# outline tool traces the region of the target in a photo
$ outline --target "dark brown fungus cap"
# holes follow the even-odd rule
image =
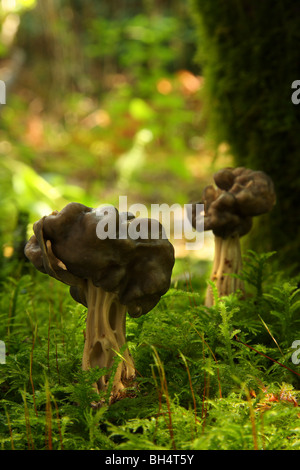
[[[273,182],[270,177],[261,171],[255,171],[241,167],[236,168],[226,168],[217,172],[214,176],[216,187],[211,185],[205,188],[202,195],[202,202],[204,205],[204,229],[213,231],[215,235],[226,239],[231,233],[238,233],[241,237],[250,231],[252,224],[252,217],[265,213],[271,210],[276,200]],[[195,227],[197,214],[193,213],[193,227]]]
[[[94,285],[102,288],[106,291],[117,293],[121,304],[126,305],[131,316],[139,316],[148,312],[157,304],[161,296],[169,289],[174,260],[174,250],[172,244],[167,239],[160,223],[150,219],[135,218],[132,214],[119,212],[111,206],[98,210],[90,208],[78,203],[70,203],[59,212],[54,212],[48,216],[44,217],[34,224],[34,234],[25,247],[25,254],[37,269],[52,276],[71,286],[70,293],[75,300],[86,306],[86,280],[91,279]],[[99,238],[96,229],[99,222],[105,227],[116,227],[115,237]]]

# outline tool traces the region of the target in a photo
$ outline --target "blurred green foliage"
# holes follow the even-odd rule
[[[194,38],[191,34],[187,36],[188,27],[183,23],[183,18],[174,16],[167,16],[159,14],[146,15],[144,12],[131,17],[114,19],[108,18],[98,18],[91,21],[89,33],[90,40],[86,47],[87,56],[94,58],[110,70],[126,71],[137,87],[136,92],[143,96],[148,97],[153,94],[153,84],[161,77],[175,72],[181,68],[191,67],[193,54],[185,56],[186,49],[195,43]]]
[[[133,2],[122,5],[77,2],[64,0],[55,3],[51,0],[36,1],[36,6],[22,13],[14,44],[25,52],[26,59],[15,84],[8,94],[7,104],[1,108],[0,153],[5,209],[2,214],[1,236],[5,245],[11,243],[20,210],[29,213],[29,234],[33,221],[55,209],[60,210],[69,200],[96,206],[105,202],[117,205],[119,195],[126,194],[131,202],[150,202],[186,203],[192,190],[198,187],[198,173],[205,174],[209,159],[201,145],[201,130],[198,113],[201,109],[200,89],[202,84],[193,63],[195,30],[190,19],[188,5],[154,2]],[[201,163],[202,154],[205,166]]]
[[[11,33],[13,29],[18,27],[19,20],[19,16],[23,14],[26,11],[34,8],[36,4],[36,0],[15,0],[13,1],[4,1],[0,2],[0,58],[5,56],[9,53],[11,45]]]
[[[117,73],[126,76],[136,88],[136,93],[141,93],[148,97],[152,94],[154,82],[164,74],[170,74],[184,68],[195,72],[199,69],[193,61],[196,47],[194,26],[190,15],[189,4],[180,2],[161,2],[154,0],[115,2],[86,2],[70,0],[60,0],[55,6],[51,0],[37,0],[37,8],[23,15],[18,35],[19,44],[26,49],[29,61],[34,67],[34,62],[40,61],[39,76],[50,85],[54,86],[56,95],[66,89],[81,91],[89,94],[110,89]]]

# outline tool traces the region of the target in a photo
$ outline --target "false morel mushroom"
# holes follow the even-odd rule
[[[70,286],[70,294],[78,302],[87,307],[85,341],[82,362],[83,371],[96,367],[110,370],[118,353],[122,357],[114,376],[110,402],[123,397],[126,386],[132,382],[135,376],[135,369],[133,360],[128,349],[123,351],[126,341],[126,312],[133,318],[145,314],[155,307],[162,295],[166,293],[170,285],[171,275],[174,263],[174,250],[159,222],[153,219],[135,218],[131,213],[119,213],[117,209],[110,206],[99,209],[93,209],[78,203],[70,203],[59,212],[55,211],[36,222],[33,227],[34,234],[25,246],[25,254],[37,269]],[[109,377],[108,373],[99,379],[95,387],[98,392],[107,390]]]
[[[214,174],[215,185],[210,185],[203,189],[201,204],[204,204],[204,231],[213,230],[215,245],[215,253],[211,276],[211,280],[215,283],[220,297],[228,295],[239,290],[244,291],[243,282],[237,277],[230,274],[239,274],[242,267],[242,259],[240,243],[240,237],[248,233],[252,226],[252,218],[270,211],[275,203],[276,197],[273,182],[267,174],[261,171],[255,171],[242,167],[236,168],[225,168]],[[205,304],[208,308],[214,304],[213,291],[209,285],[206,295]],[[200,215],[193,211],[192,224],[196,229],[196,220]]]

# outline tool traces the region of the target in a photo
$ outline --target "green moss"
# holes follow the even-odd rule
[[[7,353],[5,364],[0,364],[0,445],[2,449],[99,449],[103,450],[120,449],[175,449],[179,450],[222,449],[299,449],[297,433],[298,400],[300,383],[297,365],[292,363],[292,354],[297,352],[291,344],[300,337],[299,315],[300,292],[296,287],[297,280],[288,280],[282,274],[271,269],[270,256],[249,252],[246,257],[242,275],[250,295],[246,300],[241,300],[235,295],[217,301],[217,305],[209,309],[203,306],[204,286],[195,270],[191,269],[191,283],[180,285],[176,282],[153,311],[138,319],[127,318],[127,340],[137,368],[137,389],[131,389],[128,397],[109,406],[106,404],[98,410],[90,406],[95,397],[92,385],[103,373],[101,369],[81,371],[86,309],[72,300],[68,293],[68,287],[33,270],[17,279],[8,278],[0,291],[0,339],[5,342]],[[176,265],[176,275],[183,274],[188,268],[187,263]],[[268,393],[275,395],[276,400],[270,401]]]

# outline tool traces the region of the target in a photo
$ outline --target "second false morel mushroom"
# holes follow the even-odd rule
[[[134,318],[151,311],[170,286],[171,275],[174,263],[174,248],[168,240],[160,223],[152,219],[136,218],[128,213],[121,213],[111,206],[97,210],[78,203],[70,203],[64,208],[40,219],[33,226],[34,234],[25,246],[25,254],[37,269],[69,285],[72,297],[78,302],[86,306],[88,310],[87,315],[85,341],[82,362],[83,371],[95,367],[111,369],[116,356],[126,344],[126,311]],[[135,369],[133,360],[128,349],[121,353],[122,359],[117,368],[113,381],[111,402],[123,397],[124,389],[135,377]],[[97,229],[99,222],[103,227],[115,225],[114,236],[100,237]],[[97,391],[106,391],[110,374],[105,374],[95,385]]]
[[[237,277],[231,276],[231,274],[239,274],[242,267],[242,260],[240,238],[249,232],[252,226],[252,218],[270,211],[275,203],[276,197],[273,182],[267,174],[261,171],[256,171],[242,167],[236,168],[225,168],[214,174],[215,185],[210,185],[203,189],[201,204],[204,204],[204,231],[212,230],[214,235],[215,251],[211,279],[216,285],[219,296],[225,296],[238,290],[243,291],[243,282]],[[214,304],[214,299],[212,289],[208,287],[204,304],[209,307]],[[192,224],[196,229],[197,218],[201,215],[193,211]]]

